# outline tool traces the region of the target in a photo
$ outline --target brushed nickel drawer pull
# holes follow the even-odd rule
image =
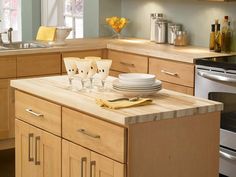
[[[81,158],[81,177],[84,177],[84,163],[86,163],[87,159],[88,158],[85,157]]]
[[[40,147],[40,138],[38,135],[35,139],[35,165],[40,165],[40,160],[38,158],[38,144]],[[40,157],[40,154],[39,155]]]
[[[135,64],[123,62],[120,62],[120,64],[131,67],[135,67]]]
[[[77,131],[83,134],[96,139],[100,139],[100,135],[95,135],[86,131],[85,129],[80,129]]]
[[[35,158],[31,157],[31,143],[32,145],[31,140],[33,139],[34,135],[35,134],[31,133],[28,135],[28,161],[31,162],[35,160],[33,159]]]
[[[37,117],[43,117],[44,115],[43,114],[34,112],[32,109],[25,109],[25,111]]]
[[[168,74],[166,75],[176,76],[177,78],[178,74],[179,73],[173,73],[165,70],[161,70],[161,73]]]
[[[95,177],[96,175],[95,169],[96,167],[96,161],[91,161],[90,164],[90,177],[94,177],[93,176]],[[93,171],[93,169],[94,169],[94,170]]]

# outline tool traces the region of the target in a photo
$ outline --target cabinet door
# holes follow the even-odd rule
[[[90,155],[90,151],[80,146],[69,142],[65,140],[63,140],[62,145],[62,177],[89,177],[89,169]]]
[[[34,143],[35,148],[35,166],[39,166],[40,168],[38,177],[61,177],[61,138],[46,132],[47,131],[40,130],[36,135]],[[36,131],[40,129],[34,128],[35,132]]]
[[[16,177],[61,177],[61,139],[56,136],[34,127],[17,119],[16,120]]]
[[[100,155],[93,152],[91,152],[91,156],[90,169],[91,177],[125,177],[125,168],[124,164],[119,163],[105,157]]]
[[[14,137],[14,92],[12,88],[10,86],[10,80],[6,79],[0,79],[0,140],[2,139],[6,139]]]
[[[15,122],[15,126],[16,132],[15,130],[16,135],[15,139],[16,155],[16,177],[37,177],[37,172],[39,168],[38,167],[34,165],[34,141],[34,137],[36,136],[31,130],[31,126],[28,125],[28,124],[21,122],[23,121],[16,120]]]

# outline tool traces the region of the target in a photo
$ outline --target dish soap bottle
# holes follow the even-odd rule
[[[217,52],[221,52],[221,37],[220,24],[217,24],[217,26],[215,34],[215,44],[214,51]]]
[[[215,47],[215,24],[212,24],[211,27],[210,39],[209,44],[209,49],[212,51],[214,51]]]

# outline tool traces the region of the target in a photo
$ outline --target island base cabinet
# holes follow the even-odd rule
[[[34,127],[28,124],[16,119],[15,123],[16,131],[16,177],[61,177],[61,139],[56,136]]]
[[[125,165],[112,160],[108,158],[93,152],[84,148],[80,146],[65,140],[63,140],[62,145],[62,177],[125,177]]]

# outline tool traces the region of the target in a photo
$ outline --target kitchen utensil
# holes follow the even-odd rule
[[[132,102],[137,101],[141,98],[137,97],[133,97],[131,98],[120,98],[109,100],[107,101],[112,102],[114,102],[126,100]]]
[[[172,23],[168,23],[168,43],[172,45],[173,45],[176,38],[176,32],[182,30],[182,25],[180,24]]]
[[[158,43],[166,43],[167,41],[167,19],[166,21],[163,17],[163,14],[158,14],[158,19],[156,20],[155,29],[155,42]]]
[[[176,31],[176,37],[174,43],[175,46],[184,46],[188,45],[188,36],[186,31]]]

